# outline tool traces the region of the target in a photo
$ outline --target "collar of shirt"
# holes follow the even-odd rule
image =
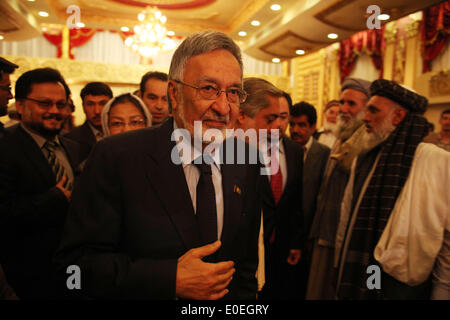
[[[20,124],[23,129],[30,135],[37,144],[38,145],[40,149],[42,149],[47,141],[48,140],[36,133],[35,133],[30,130],[21,122]],[[56,134],[52,142],[55,142],[57,146],[60,146],[60,141],[57,135]]]
[[[305,156],[308,153],[312,145],[313,139],[313,138],[311,135],[310,138],[309,138],[307,143],[304,145],[305,151]]]
[[[103,138],[103,133],[97,129],[88,121],[87,121],[90,128],[94,135],[96,139],[100,139]]]
[[[189,133],[186,129],[179,128],[174,118],[173,120],[174,126],[173,138],[176,140],[176,144],[183,168],[189,165],[194,165],[193,161],[202,155],[203,151],[197,148],[191,144],[191,137]],[[213,161],[217,169],[220,171],[220,163],[221,165],[220,156],[220,144],[214,149],[217,152],[210,153],[206,153],[205,156],[209,156]],[[190,150],[187,155],[184,156],[183,152],[186,150]]]

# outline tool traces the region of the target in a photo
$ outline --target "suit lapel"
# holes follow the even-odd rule
[[[37,172],[43,177],[47,184],[55,184],[55,180],[54,175],[50,166],[47,160],[37,144],[29,134],[19,125],[16,131],[21,144],[22,144],[22,149],[25,154],[27,159],[31,159],[32,166],[35,166]]]
[[[242,212],[243,200],[245,193],[245,183],[238,177],[245,177],[244,166],[222,164],[221,167],[224,210],[222,235],[221,239],[222,243],[222,247],[219,252],[219,258],[221,253],[229,251],[227,249],[232,247],[235,233],[238,229],[237,226],[239,225]]]
[[[171,140],[171,135],[173,131],[173,120],[170,118],[158,129],[160,134],[156,140],[158,144],[152,150],[152,152],[147,155],[148,161],[145,161],[147,178],[156,193],[159,197],[185,245],[189,249],[198,247],[200,243],[199,232],[190,195],[182,165],[177,165],[172,161],[171,156],[172,151],[176,146],[175,142]]]
[[[286,162],[286,166],[287,176],[285,188],[283,189],[283,193],[280,202],[283,201],[287,194],[286,190],[290,189],[289,188],[288,186],[293,182],[294,177],[296,158],[295,160],[295,155],[291,154],[291,151],[289,143],[286,138],[283,138],[282,143],[283,141]]]

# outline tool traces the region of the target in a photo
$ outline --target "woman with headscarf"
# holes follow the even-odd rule
[[[140,98],[130,93],[124,93],[113,98],[107,103],[103,109],[101,116],[103,132],[105,137],[116,134],[133,130],[134,130],[152,126],[152,117],[144,103]]]

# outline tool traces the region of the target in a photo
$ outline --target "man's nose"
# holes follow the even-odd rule
[[[94,110],[95,114],[101,114],[103,107],[102,105],[98,104],[97,103],[94,107]]]
[[[221,115],[226,115],[230,113],[230,108],[226,93],[223,90],[215,100],[213,105],[213,109],[218,113]]]

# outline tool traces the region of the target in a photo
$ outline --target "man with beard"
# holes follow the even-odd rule
[[[86,116],[86,120],[84,124],[73,129],[67,134],[64,136],[70,139],[77,142],[82,148],[80,157],[83,159],[87,158],[90,152],[96,143],[103,138],[101,119],[101,115],[103,108],[106,104],[113,96],[113,94],[110,88],[107,84],[100,82],[90,82],[80,91],[80,96],[82,100],[83,109]]]
[[[256,273],[258,258],[258,239],[261,216],[257,191],[260,169],[258,165],[237,164],[236,158],[230,159],[228,145],[221,142],[246,94],[242,87],[243,65],[239,47],[225,34],[213,31],[205,31],[188,36],[174,52],[169,72],[168,94],[172,117],[159,126],[132,131],[100,141],[89,158],[82,176],[75,190],[61,246],[57,258],[62,270],[73,264],[81,267],[81,287],[85,295],[95,298],[194,299],[255,299],[257,290]],[[213,152],[210,147],[211,143],[221,152]],[[209,133],[215,137],[214,141],[208,138]]]
[[[448,190],[450,186],[450,154],[434,145],[421,142],[428,132],[427,120],[422,117],[428,104],[427,99],[391,81],[380,79],[373,82],[370,88],[371,94],[363,120],[366,130],[363,135],[364,149],[353,163],[350,177],[343,200],[339,226],[336,238],[335,266],[338,267],[337,294],[338,299],[428,299],[430,295],[430,284],[433,277],[433,298],[442,299],[450,299],[450,209],[448,199]],[[378,273],[378,286],[370,287],[374,282],[368,279],[368,266],[380,266],[383,271]]]
[[[347,78],[342,85],[340,101],[340,107],[336,131],[337,140],[332,149],[325,170],[324,175],[317,199],[317,208],[312,225],[310,236],[313,242],[313,253],[307,291],[307,299],[334,299],[334,270],[333,266],[334,246],[342,197],[348,180],[351,164],[353,160],[361,150],[361,137],[364,131],[361,120],[364,113],[363,109],[368,101],[370,82],[361,79]]]
[[[0,141],[0,225],[1,231],[0,252],[2,264],[8,281],[21,299],[55,298],[55,289],[53,281],[53,269],[51,260],[59,242],[59,238],[69,204],[76,168],[79,164],[77,144],[58,135],[64,122],[65,110],[70,92],[62,76],[56,69],[44,68],[29,71],[20,76],[16,83],[15,89],[16,107],[21,116],[21,123]]]
[[[8,105],[9,100],[13,98],[11,91],[11,87],[10,76],[18,66],[5,59],[0,56],[0,117],[7,115],[7,111]],[[4,126],[2,122],[0,122],[0,139],[5,135],[5,131]]]
[[[424,142],[432,143],[448,151],[450,151],[450,109],[445,109],[441,114],[441,116],[439,122],[441,126],[441,131],[438,133],[431,132],[424,140]]]
[[[318,142],[330,147],[331,149],[336,141],[335,131],[336,129],[337,118],[339,113],[339,107],[340,103],[336,100],[332,100],[325,105],[324,116],[323,127],[314,134],[313,136]]]
[[[240,112],[237,120],[238,128],[245,130],[248,136],[254,132],[259,142],[260,152],[265,153],[263,142],[270,149],[270,168],[275,170],[269,175],[265,176],[262,184],[263,208],[263,226],[265,255],[265,284],[259,296],[260,299],[287,299],[295,297],[298,289],[295,282],[295,267],[301,258],[302,236],[302,224],[301,199],[302,165],[303,155],[301,147],[291,140],[282,135],[280,141],[273,146],[271,142],[273,129],[279,134],[281,130],[280,117],[280,100],[285,99],[282,92],[266,80],[258,78],[245,78],[244,83],[244,89],[249,95],[246,101],[240,105]],[[262,130],[267,130],[267,142],[262,136]],[[276,168],[272,167],[273,162],[277,162]]]

